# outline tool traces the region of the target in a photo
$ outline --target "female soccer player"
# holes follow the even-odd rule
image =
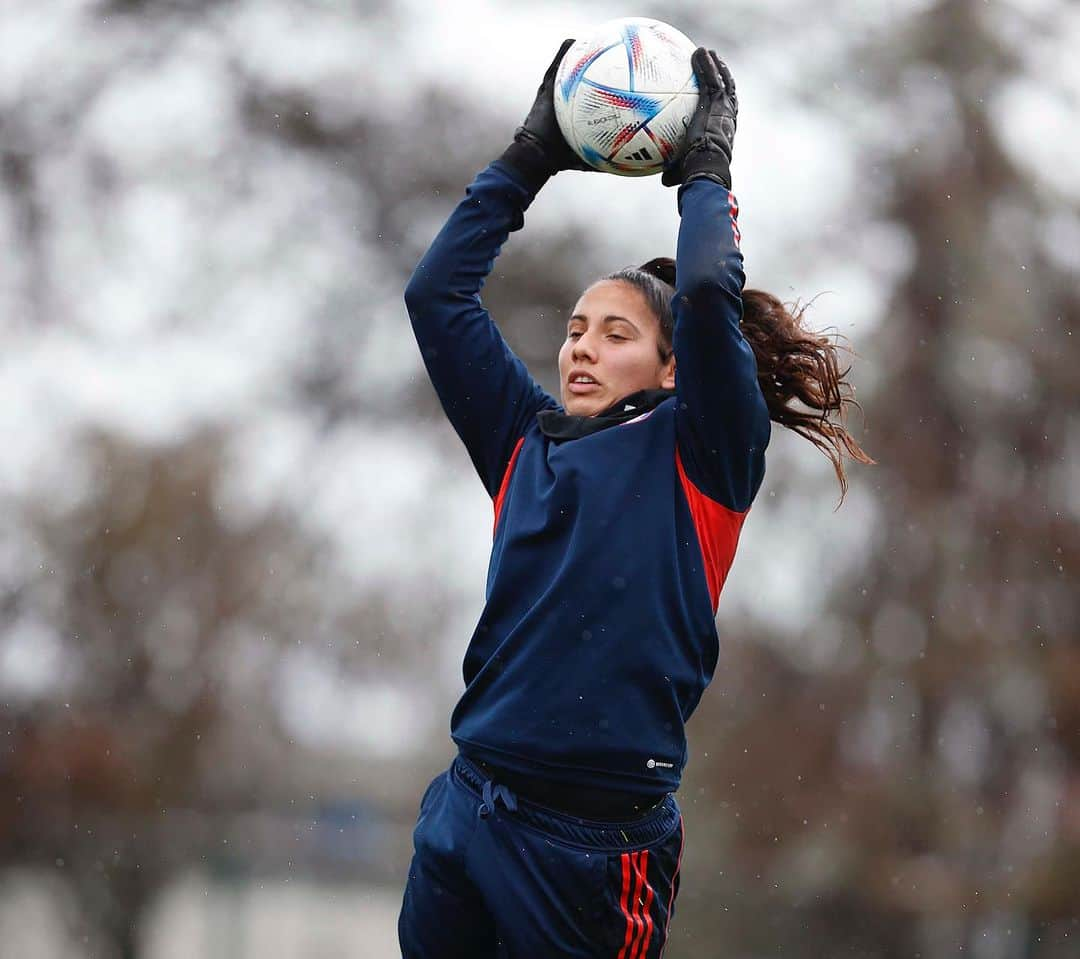
[[[687,756],[684,727],[712,676],[718,658],[717,603],[745,517],[762,480],[771,418],[794,428],[828,452],[844,489],[842,454],[869,461],[836,418],[851,399],[831,342],[804,330],[773,296],[745,290],[729,167],[737,110],[734,82],[717,55],[699,48],[691,59],[701,92],[683,155],[663,173],[664,185],[677,186],[681,220],[676,257],[613,274],[586,288],[571,312],[559,358],[561,405],[540,388],[506,345],[478,297],[502,245],[548,177],[562,170],[585,168],[563,139],[554,118],[553,81],[568,39],[549,67],[527,118],[502,156],[479,174],[417,268],[405,293],[406,304],[430,377],[494,504],[494,536],[484,609],[464,659],[465,690],[450,721],[459,755],[422,797],[398,932],[405,959],[561,958],[656,959],[664,949],[676,894],[683,839],[682,819],[675,795]]]

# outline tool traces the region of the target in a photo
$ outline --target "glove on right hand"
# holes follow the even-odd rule
[[[699,86],[699,102],[686,131],[686,151],[661,175],[664,186],[677,186],[695,178],[706,177],[718,181],[727,189],[731,189],[730,164],[737,119],[738,105],[734,81],[728,68],[715,52],[699,47],[692,55],[691,64]]]
[[[532,147],[549,165],[553,173],[565,170],[593,170],[572,149],[566,141],[557,122],[554,103],[554,86],[557,70],[566,53],[575,42],[573,38],[564,40],[544,75],[534,102],[521,126],[515,132],[514,141]]]
[[[549,177],[563,170],[592,170],[568,145],[557,123],[554,104],[554,87],[557,70],[565,54],[575,41],[567,38],[560,47],[544,75],[533,104],[521,126],[516,129],[513,141],[500,157],[501,161],[515,169],[533,191],[539,190]]]

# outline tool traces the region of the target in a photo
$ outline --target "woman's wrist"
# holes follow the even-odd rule
[[[555,172],[547,156],[540,147],[522,139],[515,139],[500,156],[497,161],[510,168],[533,193],[537,192]]]

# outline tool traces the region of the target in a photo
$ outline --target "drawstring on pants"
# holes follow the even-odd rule
[[[478,810],[479,818],[484,819],[494,812],[498,801],[501,800],[507,811],[512,813],[517,810],[517,799],[511,790],[504,785],[495,783],[491,780],[486,780],[482,787],[482,800]]]

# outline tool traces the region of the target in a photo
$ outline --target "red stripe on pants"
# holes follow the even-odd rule
[[[634,959],[637,948],[640,931],[641,920],[639,916],[639,910],[641,902],[641,877],[639,869],[639,860],[640,854],[630,854],[630,863],[634,878],[634,884],[632,905],[633,933],[633,938],[629,955],[629,959]]]
[[[671,913],[675,896],[676,882],[678,878],[681,867],[681,862],[685,840],[685,826],[681,816],[679,821],[680,833],[680,848],[676,868],[672,877],[670,895],[664,927],[664,941],[660,951],[660,959],[662,959],[663,954],[666,947],[670,932]]]
[[[639,959],[646,959],[647,954],[654,928],[654,924],[651,914],[651,908],[654,897],[654,891],[648,881],[647,876],[648,850],[642,853],[639,861],[641,870],[641,877],[646,889],[645,900],[641,907],[644,919],[644,937],[639,955]]]
[[[633,933],[633,915],[627,910],[630,885],[630,854],[624,853],[621,857],[623,878],[620,903],[621,910],[626,919],[626,932],[623,945],[617,959],[625,959],[626,955]]]

